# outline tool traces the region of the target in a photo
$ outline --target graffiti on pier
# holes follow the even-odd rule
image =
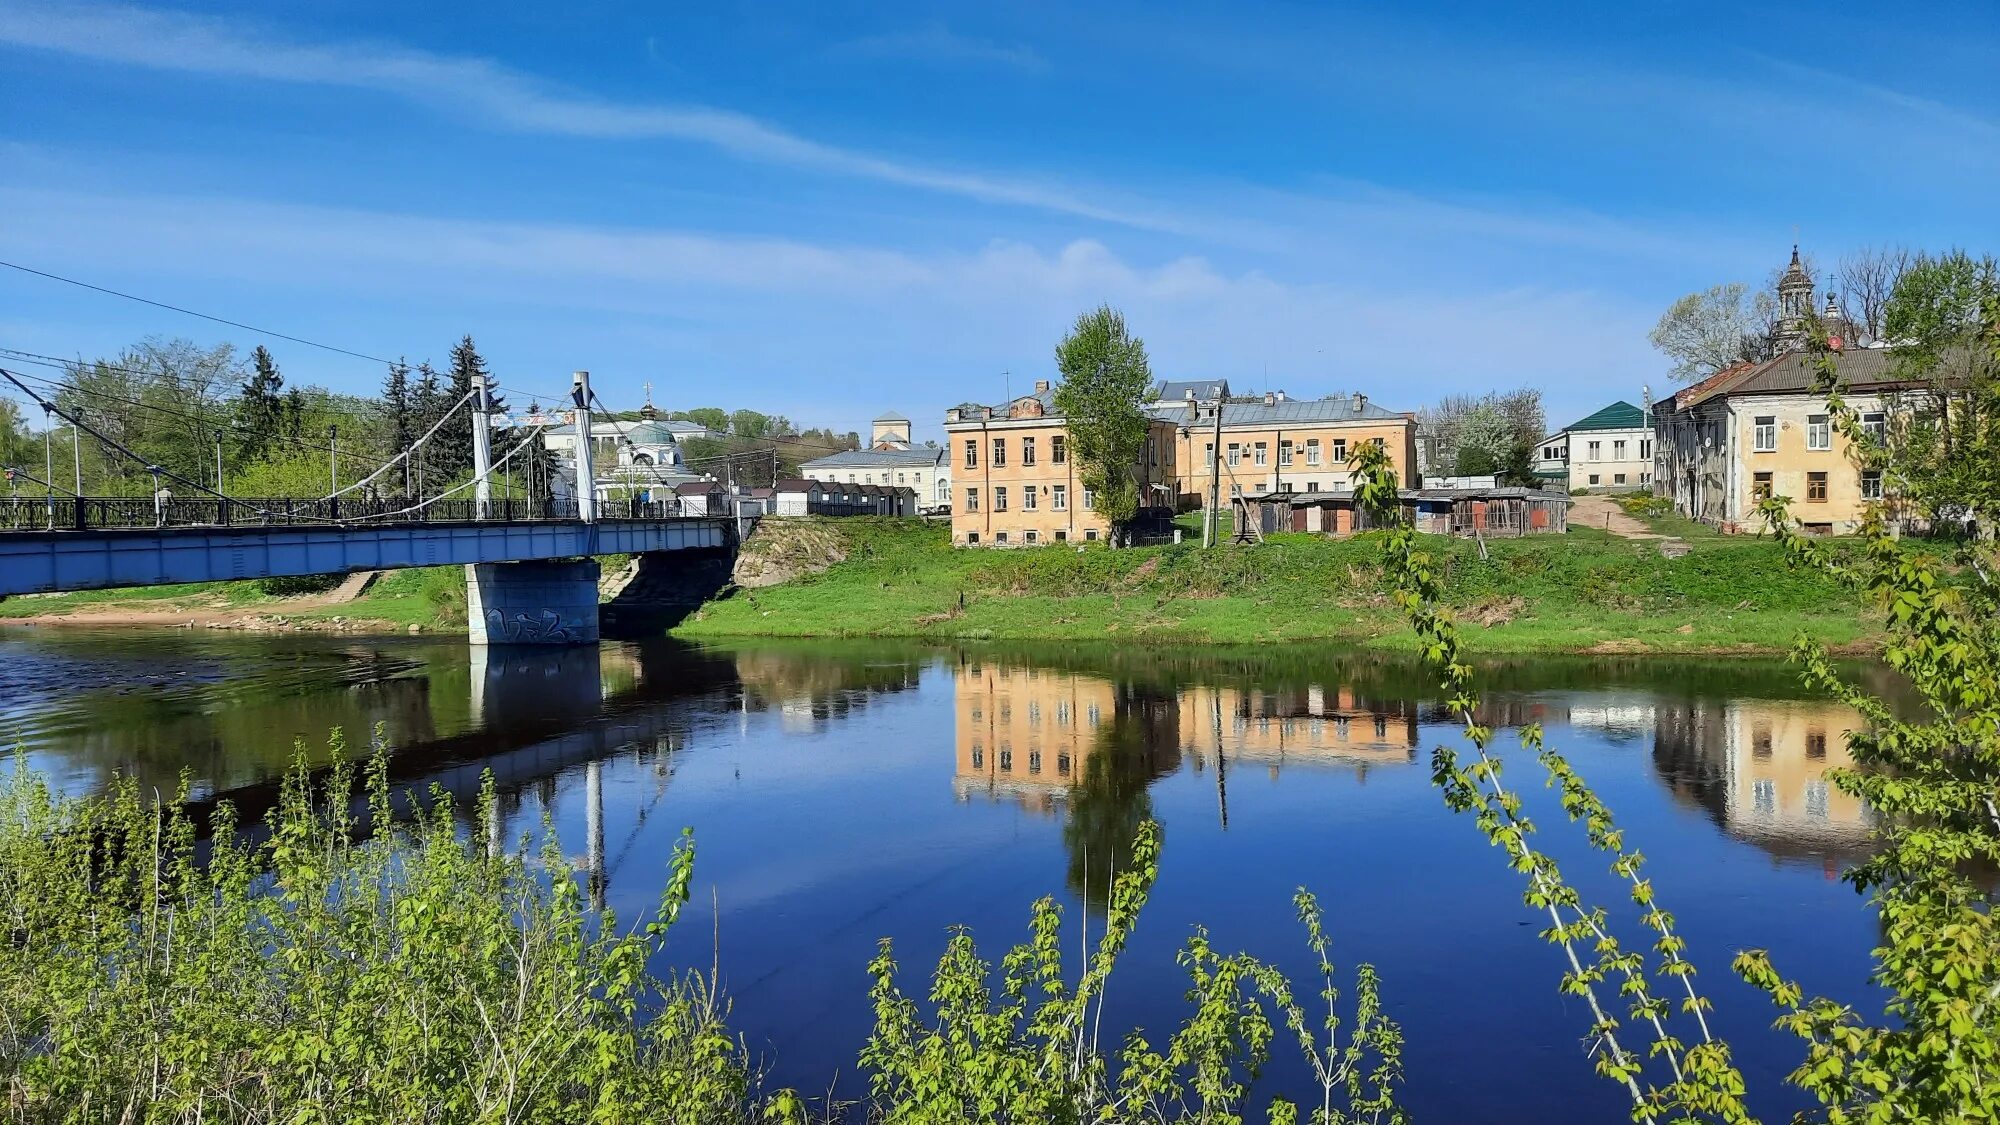
[[[512,621],[508,621],[499,609],[488,609],[485,615],[489,640],[501,643],[586,643],[589,639],[583,630],[564,622],[560,615],[550,610],[544,610],[537,618],[531,618],[526,612],[516,613]]]

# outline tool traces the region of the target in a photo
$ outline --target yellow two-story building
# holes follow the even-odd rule
[[[1111,524],[1096,510],[1094,494],[1083,485],[1081,467],[1072,455],[1068,430],[1054,406],[1054,393],[1048,381],[1037,381],[1034,392],[1000,406],[962,405],[946,412],[947,455],[954,492],[952,511],[953,543],[962,546],[1016,546],[1106,539],[1111,531]],[[1167,421],[1154,417],[1141,461],[1133,467],[1142,507],[1172,508],[1176,489],[1174,427]]]
[[[1402,483],[1410,486],[1416,459],[1414,415],[1382,408],[1363,394],[1338,394],[1316,399],[1293,399],[1280,392],[1231,397],[1227,382],[1162,384],[1149,408],[1153,415],[1172,424],[1182,509],[1204,505],[1219,472],[1223,504],[1236,497],[1282,492],[1337,492],[1351,489],[1350,454],[1365,443],[1383,446]],[[1217,400],[1222,400],[1219,435],[1214,412]]]

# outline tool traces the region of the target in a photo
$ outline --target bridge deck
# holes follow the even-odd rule
[[[716,518],[646,518],[640,519],[495,521],[454,523],[373,523],[364,525],[210,526],[6,532],[0,535],[0,595],[69,591],[474,563],[492,563],[726,547],[732,535],[728,520]]]

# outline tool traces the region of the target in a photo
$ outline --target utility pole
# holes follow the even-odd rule
[[[1223,460],[1222,439],[1222,412],[1227,396],[1225,391],[1218,396],[1214,408],[1213,436],[1208,458],[1211,477],[1207,510],[1205,514],[1203,541],[1204,548],[1214,547],[1217,536],[1221,475]]]
[[[52,434],[53,432],[52,407],[44,403],[45,422],[44,427],[45,461],[44,486],[48,528],[52,531],[54,526],[53,471]]]
[[[596,521],[596,508],[594,454],[591,432],[589,371],[580,370],[573,373],[572,398],[575,407],[574,422],[576,445],[576,487],[579,519],[587,523]]]
[[[221,429],[217,429],[213,434],[216,470],[216,491],[221,494],[226,494],[224,478],[223,445],[223,437]]]
[[[491,483],[489,478],[491,469],[488,376],[483,373],[475,373],[472,377],[473,398],[471,404],[473,466],[475,474],[474,495],[476,520],[487,519],[491,498]]]

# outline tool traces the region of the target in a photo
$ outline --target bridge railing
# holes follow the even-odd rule
[[[580,517],[574,499],[497,499],[486,502],[483,514],[476,500],[445,499],[410,511],[418,501],[397,497],[345,497],[307,500],[282,498],[171,498],[162,502],[146,497],[13,497],[0,497],[0,531],[87,530],[171,527],[362,526],[373,524],[458,524],[480,522],[569,521]],[[600,519],[667,519],[681,516],[677,498],[657,501],[613,500],[599,503]]]

